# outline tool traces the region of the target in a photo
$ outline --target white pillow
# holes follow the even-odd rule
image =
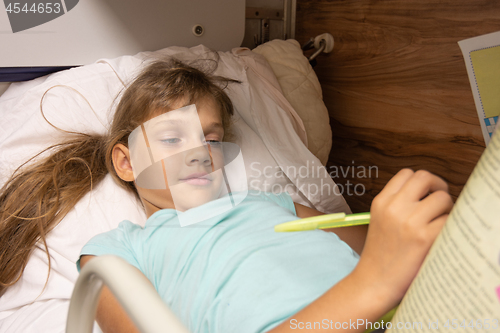
[[[55,129],[45,121],[40,112],[41,103],[45,116],[56,126],[65,130],[85,132],[104,133],[109,125],[116,102],[115,98],[127,83],[131,81],[149,59],[168,55],[187,61],[210,56],[210,51],[201,45],[190,49],[173,47],[155,52],[141,53],[135,56],[126,56],[64,71],[28,82],[13,84],[0,98],[0,183],[4,183],[16,167],[46,147],[61,141],[63,134]],[[310,153],[305,146],[306,136],[302,122],[289,103],[282,95],[277,81],[264,58],[246,49],[236,49],[231,52],[220,53],[220,61],[216,74],[240,80],[242,84],[231,84],[227,90],[236,108],[235,129],[245,162],[251,188],[272,191],[288,190],[295,201],[314,207],[325,212],[350,211],[342,196],[322,193],[308,193],[309,185],[327,184],[334,191],[335,185],[327,174],[303,178],[288,167],[312,169],[321,166],[319,160]],[[39,249],[35,250],[20,281],[6,291],[0,299],[0,331],[41,332],[36,323],[41,321],[55,324],[49,331],[64,330],[66,313],[54,310],[69,301],[74,283],[78,275],[75,264],[81,248],[93,235],[114,228],[124,219],[143,225],[146,217],[135,197],[117,186],[109,175],[100,185],[82,199],[47,237],[52,266],[49,281],[44,290],[47,273],[47,261],[45,253]],[[47,308],[40,307],[42,302]]]

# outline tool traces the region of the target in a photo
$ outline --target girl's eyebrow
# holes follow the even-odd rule
[[[174,125],[185,124],[189,122],[183,119],[164,119],[166,120],[162,120],[154,124],[153,125],[152,127],[153,129],[157,127],[158,126],[170,125]]]
[[[168,120],[162,120],[157,123],[152,125],[150,130],[154,130],[157,128],[161,128],[166,125],[167,126],[178,126],[182,124],[185,124],[189,122],[184,119],[170,119]],[[223,132],[224,130],[222,123],[217,121],[208,124],[207,126],[203,127],[203,133],[221,131]]]
[[[219,122],[212,122],[204,128],[205,133],[207,131],[214,130],[223,129],[223,127],[221,123]]]

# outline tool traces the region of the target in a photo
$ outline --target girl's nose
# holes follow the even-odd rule
[[[191,165],[197,163],[201,164],[205,166],[210,165],[211,163],[211,157],[207,145],[202,145],[197,147],[187,150],[185,156],[185,161],[187,165]]]

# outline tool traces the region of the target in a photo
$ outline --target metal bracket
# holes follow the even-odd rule
[[[251,7],[247,7],[246,12],[245,19],[261,19],[260,30],[260,35],[254,34],[254,41],[255,45],[259,45],[269,41],[270,33],[270,20],[276,20],[283,21],[283,10],[279,9],[267,8]]]
[[[281,39],[294,38],[295,30],[296,0],[292,0],[272,1],[265,4],[272,7],[261,7],[258,2],[253,2],[258,6],[252,6],[252,1],[247,0],[247,4],[245,16],[246,22],[245,37],[242,46],[253,48],[272,39]]]

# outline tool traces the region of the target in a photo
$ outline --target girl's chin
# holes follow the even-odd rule
[[[183,186],[172,190],[171,193],[177,210],[183,211],[200,206],[209,202],[217,199],[220,195],[221,191],[221,187],[219,186],[216,188],[212,186],[202,186],[185,183]]]

